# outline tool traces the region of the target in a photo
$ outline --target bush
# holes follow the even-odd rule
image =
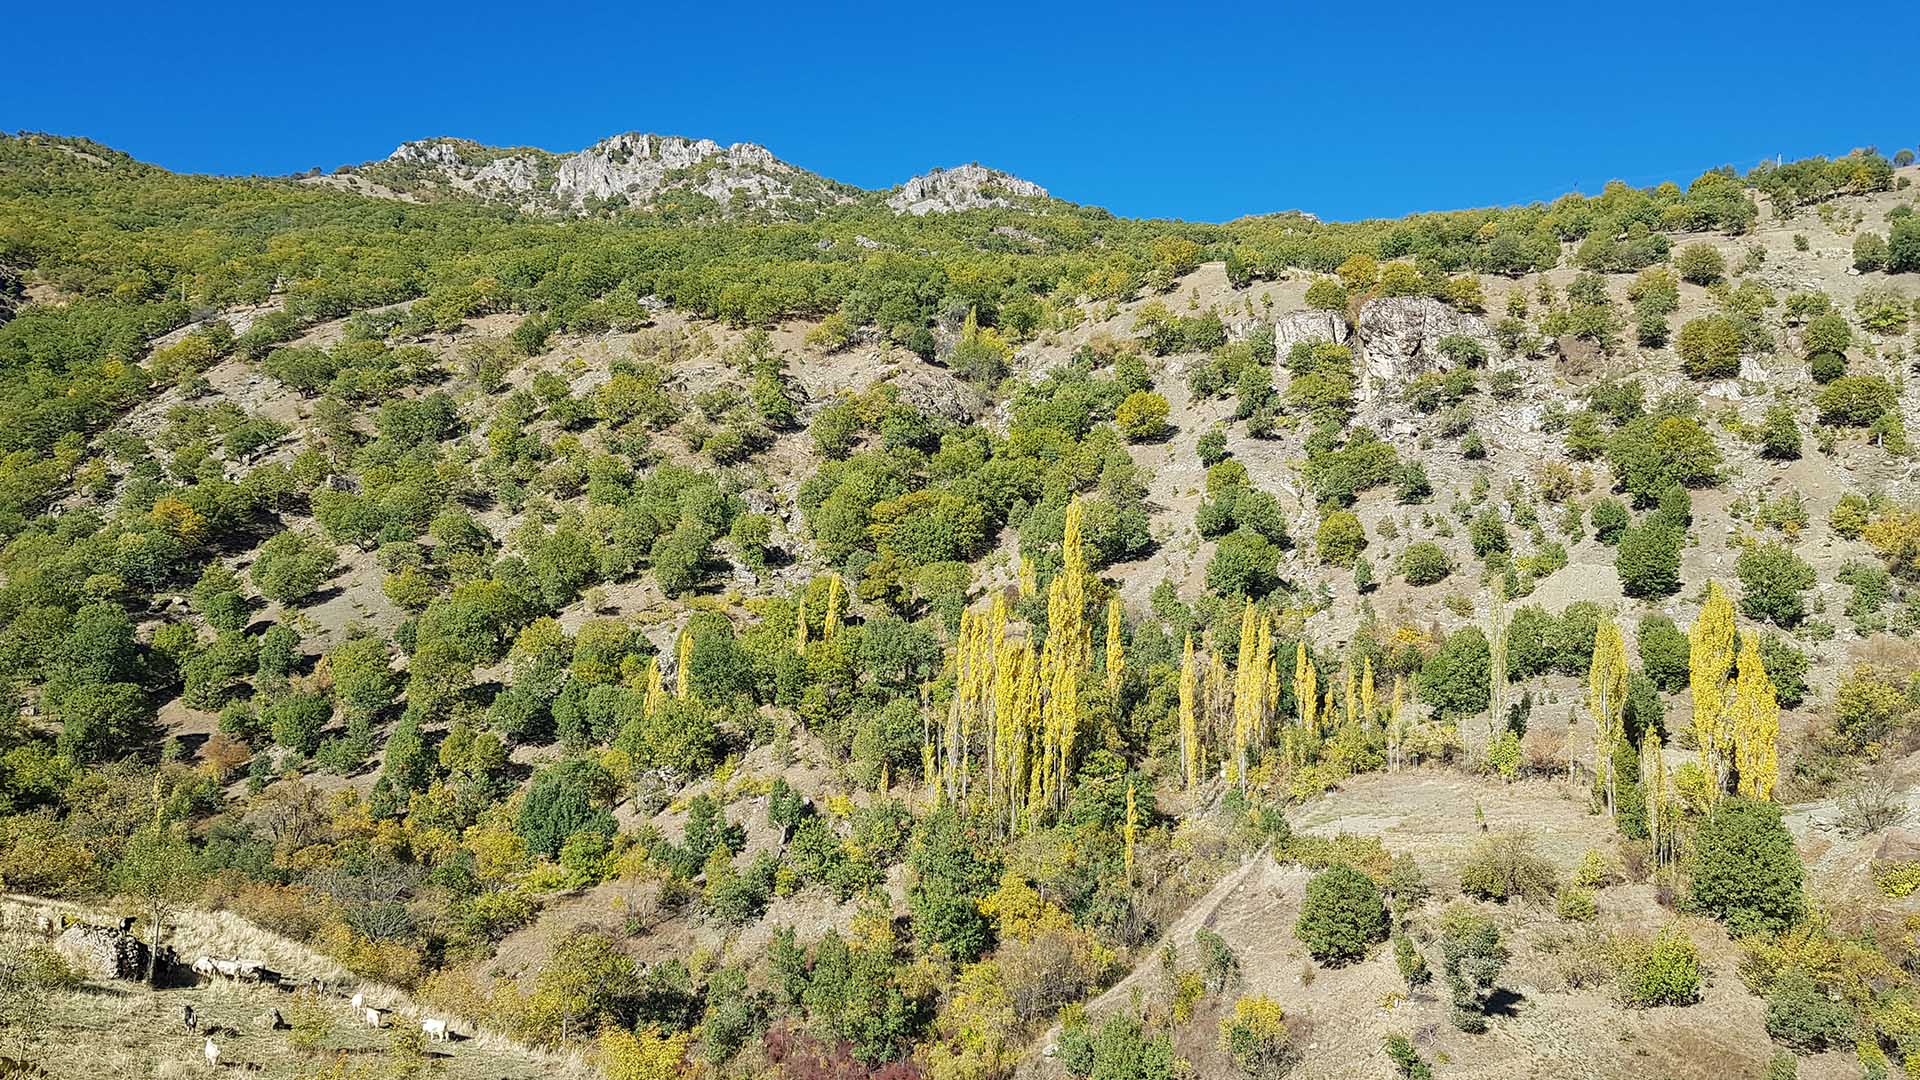
[[[1783,403],[1770,407],[1765,414],[1759,434],[1761,456],[1776,460],[1797,460],[1802,454],[1802,437],[1793,408]]]
[[[1813,586],[1816,580],[1814,570],[1789,548],[1779,543],[1748,544],[1736,560],[1735,569],[1742,583],[1741,611],[1751,618],[1769,620],[1782,627],[1796,626],[1806,615],[1804,592]]]
[[[1888,254],[1888,246],[1886,240],[1878,234],[1864,231],[1856,235],[1852,250],[1854,267],[1862,272],[1875,272],[1885,268]]]
[[[1680,554],[1684,533],[1663,523],[1649,522],[1623,531],[1620,535],[1616,558],[1616,568],[1625,594],[1637,598],[1654,598],[1671,595],[1679,590]]]
[[[1457,1028],[1470,1032],[1484,1031],[1486,1027],[1485,1010],[1509,955],[1492,920],[1464,906],[1457,906],[1446,911],[1441,921],[1441,944],[1443,967],[1453,1004],[1452,1018]]]
[[[1689,377],[1700,380],[1723,379],[1737,375],[1740,367],[1739,360],[1743,344],[1743,336],[1739,327],[1728,317],[1717,315],[1708,315],[1693,319],[1684,324],[1675,340],[1675,348]]]
[[[1815,383],[1824,385],[1845,375],[1848,363],[1842,354],[1831,352],[1813,353],[1809,358],[1809,374]]]
[[[1797,923],[1806,911],[1802,888],[1804,869],[1791,835],[1782,823],[1779,806],[1732,797],[1722,799],[1698,829],[1691,885],[1691,903],[1698,909],[1724,921],[1735,935],[1781,931]]]
[[[1431,1080],[1432,1068],[1420,1058],[1411,1040],[1402,1033],[1392,1032],[1383,1038],[1383,1049],[1404,1080]]]
[[[1341,566],[1351,565],[1368,543],[1365,532],[1357,516],[1350,511],[1340,510],[1328,514],[1319,526],[1316,536],[1316,545],[1320,559],[1329,564]]]
[[[1453,633],[1425,660],[1416,678],[1417,691],[1441,719],[1454,719],[1475,715],[1486,710],[1489,702],[1490,648],[1484,633],[1476,627],[1469,626]]]
[[[1431,982],[1432,973],[1424,956],[1410,937],[1403,933],[1394,935],[1393,941],[1397,968],[1410,993]]]
[[[1665,615],[1652,615],[1642,619],[1638,631],[1638,648],[1643,672],[1663,691],[1675,693],[1689,684],[1690,644],[1686,635]]]
[[[1371,947],[1386,939],[1389,927],[1386,909],[1379,890],[1371,878],[1344,864],[1337,864],[1318,874],[1309,883],[1294,933],[1315,959],[1330,966],[1338,966],[1364,957]]]
[[[1669,926],[1650,940],[1628,938],[1619,943],[1616,953],[1620,971],[1617,987],[1621,1000],[1628,1005],[1638,1007],[1691,1004],[1698,999],[1702,978],[1702,970],[1698,949],[1679,929]]]
[[[1898,399],[1897,390],[1884,378],[1877,375],[1839,376],[1831,380],[1816,394],[1814,403],[1822,423],[1835,426],[1852,427],[1869,427],[1894,408]]]
[[[1595,538],[1604,544],[1615,544],[1620,535],[1631,523],[1629,512],[1619,500],[1609,497],[1605,497],[1595,501],[1589,513],[1589,519],[1594,530]]]
[[[1423,586],[1437,583],[1448,577],[1454,569],[1452,560],[1439,545],[1428,541],[1422,541],[1411,545],[1402,553],[1397,563],[1398,571],[1410,585]]]
[[[1777,1041],[1803,1051],[1814,1052],[1846,1045],[1852,1041],[1855,1029],[1854,1015],[1845,1003],[1832,1000],[1805,971],[1795,968],[1781,974],[1766,1000],[1765,1026],[1770,1036]]]
[[[1249,528],[1241,527],[1221,538],[1205,572],[1208,590],[1220,596],[1244,595],[1258,597],[1272,590],[1278,582],[1277,572],[1281,555],[1281,550],[1265,537]]]
[[[1460,873],[1461,890],[1464,894],[1488,901],[1505,902],[1511,899],[1543,901],[1553,896],[1557,886],[1556,875],[1552,865],[1536,853],[1531,836],[1523,832],[1512,832],[1482,839]]]
[[[1219,1022],[1220,1046],[1241,1070],[1251,1077],[1272,1078],[1284,1075],[1290,1064],[1291,1048],[1284,1010],[1271,998],[1264,995],[1249,995],[1237,999],[1231,1012]]]
[[[1166,432],[1170,406],[1164,395],[1142,389],[1131,394],[1121,402],[1115,413],[1115,423],[1130,442],[1139,442],[1158,438]]]
[[[1703,286],[1710,285],[1723,280],[1726,272],[1726,262],[1724,257],[1715,247],[1702,243],[1695,243],[1682,248],[1674,258],[1674,265],[1681,278],[1690,283]]]

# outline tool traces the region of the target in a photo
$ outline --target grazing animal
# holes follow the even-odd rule
[[[450,1040],[449,1021],[445,1018],[427,1018],[422,1021],[422,1031],[429,1038],[439,1041],[446,1042]]]
[[[273,1009],[271,1012],[271,1028],[274,1030],[283,1030],[288,1028],[289,1026],[278,1009]]]
[[[186,1031],[190,1034],[196,1032],[198,1027],[197,1017],[193,1006],[189,1004],[183,1008],[183,1024]]]
[[[380,1028],[382,1025],[382,1017],[381,1010],[373,1007],[367,1007],[364,1011],[366,1026],[373,1028]]]
[[[242,964],[238,959],[223,959],[215,958],[213,962],[218,974],[231,980],[239,977]]]
[[[221,1056],[221,1049],[213,1040],[210,1035],[206,1040],[203,1052],[210,1069],[217,1069],[219,1057]]]
[[[350,999],[350,1006],[356,1010],[364,1008],[365,1004],[364,992],[357,992]]]
[[[210,980],[217,972],[216,961],[210,956],[203,954],[196,958],[192,965],[192,969],[197,976]]]

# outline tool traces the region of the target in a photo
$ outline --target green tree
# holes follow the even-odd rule
[[[273,536],[261,548],[250,571],[254,584],[263,595],[284,605],[295,605],[311,597],[337,570],[337,553],[334,547],[317,537],[288,529]]]
[[[1698,909],[1724,921],[1735,935],[1781,931],[1799,922],[1806,910],[1802,887],[1805,871],[1792,837],[1782,822],[1780,808],[1774,804],[1729,797],[1720,801],[1699,827],[1695,842],[1695,855],[1690,886],[1692,902]]]
[[[1652,598],[1671,595],[1679,590],[1680,551],[1685,533],[1664,523],[1647,522],[1621,532],[1616,557],[1616,568],[1624,594],[1638,598]]]
[[[527,842],[530,851],[551,856],[556,855],[567,838],[581,831],[596,831],[611,836],[616,827],[609,808],[616,785],[613,777],[596,762],[586,759],[570,759],[545,768],[535,773],[519,815],[517,830]]]
[[[1378,887],[1369,877],[1344,864],[1337,864],[1315,875],[1309,882],[1294,933],[1316,960],[1334,967],[1363,958],[1371,947],[1387,939],[1389,927],[1386,909]]]
[[[1739,373],[1744,337],[1738,325],[1724,315],[1707,315],[1690,320],[1683,324],[1675,340],[1675,348],[1686,374],[1695,379],[1706,380],[1730,378]]]
[[[157,979],[158,972],[155,960],[163,943],[168,919],[177,908],[199,895],[202,879],[197,853],[185,836],[183,827],[157,822],[142,827],[130,837],[113,875],[116,891],[140,902],[148,918],[150,941],[146,978],[151,982]]]
[[[1785,545],[1777,543],[1750,543],[1736,559],[1735,568],[1742,585],[1740,604],[1742,612],[1751,618],[1769,620],[1782,627],[1796,626],[1806,615],[1805,592],[1816,583],[1813,568]]]
[[[1485,712],[1489,705],[1491,660],[1489,644],[1484,634],[1476,627],[1469,626],[1449,635],[1423,664],[1416,678],[1417,687],[1422,698],[1444,719],[1457,719]]]
[[[1703,243],[1695,243],[1682,248],[1674,258],[1674,267],[1683,280],[1696,285],[1707,286],[1723,280],[1726,272],[1726,260],[1718,249]]]
[[[1457,1027],[1467,1032],[1481,1032],[1487,1028],[1486,1009],[1509,956],[1498,929],[1490,919],[1463,905],[1448,909],[1441,919],[1440,947],[1443,959],[1442,968],[1452,1001],[1452,1019]]]

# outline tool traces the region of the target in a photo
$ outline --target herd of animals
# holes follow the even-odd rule
[[[204,985],[220,982],[270,985],[289,992],[303,987],[261,962],[237,957],[230,958],[201,954],[188,967],[195,982]],[[371,1003],[364,991],[355,990],[348,1001],[353,1012],[363,1018],[366,1027],[378,1029],[387,1026],[386,1017],[393,1009]],[[420,1022],[421,1032],[428,1040],[449,1042],[455,1037],[447,1017],[425,1017]],[[44,936],[52,937],[80,924],[70,918],[41,912],[36,916],[37,927]],[[215,1027],[204,1031],[204,1056],[210,1069],[217,1069],[223,1052],[215,1037],[222,1029]],[[182,1010],[182,1024],[188,1034],[203,1034],[194,1005],[186,1004]],[[333,995],[340,989],[330,980],[311,977],[304,987],[316,995]],[[169,948],[154,960],[161,971],[181,966]],[[278,1009],[272,1009],[268,1018],[274,1031],[289,1028]],[[122,922],[118,932],[125,934],[131,931],[131,919]]]

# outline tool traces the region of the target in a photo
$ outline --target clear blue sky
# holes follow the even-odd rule
[[[1920,144],[1919,3],[1789,4],[1766,0],[1742,3],[1383,5],[1265,3],[1189,11],[1179,4],[895,3],[859,8],[801,3],[626,4],[595,11],[520,2],[155,4],[102,4],[25,3],[7,15],[8,65],[0,74],[0,127],[85,135],[178,171],[279,174],[377,158],[405,139],[443,134],[571,151],[617,131],[641,130],[761,143],[791,162],[864,187],[887,187],[929,167],[977,160],[1041,182],[1059,196],[1129,214],[1211,220],[1296,207],[1337,219],[1534,200],[1620,178],[1639,184],[1690,177],[1717,164]]]

